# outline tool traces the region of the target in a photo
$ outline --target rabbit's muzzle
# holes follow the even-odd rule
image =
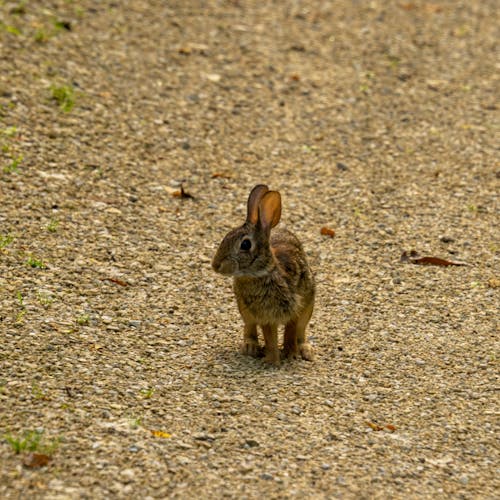
[[[233,275],[238,269],[238,265],[237,261],[232,259],[228,258],[221,260],[217,259],[217,256],[213,259],[212,264],[213,269],[218,273],[224,275]]]

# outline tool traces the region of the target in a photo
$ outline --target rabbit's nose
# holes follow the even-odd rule
[[[212,263],[212,266],[215,271],[221,274],[228,275],[228,274],[232,274],[234,271],[234,264],[230,259],[226,259],[219,262],[218,263],[215,259]]]

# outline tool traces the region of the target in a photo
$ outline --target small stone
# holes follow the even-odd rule
[[[269,473],[262,473],[260,476],[261,479],[266,480],[273,480],[273,475]]]
[[[425,365],[425,361],[420,358],[416,358],[415,360],[415,364],[418,364],[416,365],[421,366]]]
[[[124,469],[120,472],[120,476],[124,482],[130,482],[134,481],[135,477],[135,473],[134,470],[129,468],[130,469]]]
[[[196,440],[201,441],[214,441],[215,439],[216,438],[212,435],[205,433],[196,433],[198,434],[194,434],[193,438]]]
[[[222,75],[218,74],[213,73],[211,74],[207,74],[206,77],[209,81],[216,83],[220,81],[222,77],[220,76]]]
[[[305,461],[311,459],[311,456],[309,455],[297,455],[296,458],[298,460]]]
[[[114,320],[111,317],[107,316],[102,316],[102,318],[101,318],[103,322],[103,323],[108,324],[109,324]]]
[[[177,458],[177,462],[181,465],[187,465],[192,462],[191,461],[188,457],[182,456],[178,456]]]
[[[348,166],[345,164],[341,162],[337,162],[336,166],[339,170],[344,171],[348,170]]]
[[[243,445],[247,448],[251,448],[258,447],[260,446],[260,443],[257,441],[252,439],[249,439],[245,441],[245,445]]]
[[[321,469],[327,471],[325,470],[329,470],[331,467],[331,465],[326,463],[324,463],[321,465]]]
[[[449,236],[444,235],[440,237],[440,241],[444,243],[451,243],[455,241],[455,239]]]
[[[334,408],[334,404],[333,401],[329,400],[325,400],[324,403],[327,406],[332,408],[333,406]]]

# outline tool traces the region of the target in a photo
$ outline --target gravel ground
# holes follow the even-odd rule
[[[497,51],[499,18],[496,1],[288,1],[284,2],[171,0],[84,1],[42,0],[35,2],[0,2],[0,498],[31,498],[499,498],[498,410],[499,208],[498,120],[499,70]],[[315,362],[291,361],[276,369],[237,353],[243,330],[229,281],[211,271],[210,260],[226,231],[244,220],[247,192],[260,181],[282,192],[283,224],[301,238],[318,281],[317,301],[308,333],[317,353]],[[401,254],[414,249],[423,255],[467,262],[467,266],[422,266],[400,261]],[[181,183],[194,199],[174,196]],[[333,238],[319,233],[324,225],[336,231]]]

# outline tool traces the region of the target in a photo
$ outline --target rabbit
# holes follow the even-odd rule
[[[266,185],[259,184],[252,189],[247,202],[247,214],[245,223],[227,234],[222,241],[212,261],[212,267],[218,273],[234,278],[234,290],[239,310],[244,322],[244,334],[241,353],[256,357],[263,354],[258,341],[257,326],[261,327],[265,341],[264,361],[272,365],[280,365],[280,354],[278,348],[278,326],[285,324],[283,353],[286,358],[296,358],[300,355],[303,359],[312,361],[314,357],[313,348],[306,341],[306,327],[312,314],[315,295],[315,282],[300,241],[294,234],[284,228],[271,231],[279,222],[281,215],[281,197],[279,192],[270,190]]]

